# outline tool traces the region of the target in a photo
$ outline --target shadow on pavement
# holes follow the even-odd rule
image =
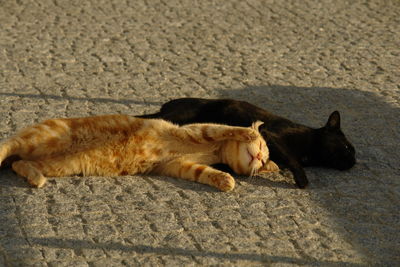
[[[249,102],[299,123],[316,128],[323,126],[332,111],[339,110],[342,118],[342,130],[354,145],[356,149],[357,164],[348,171],[343,171],[315,168],[306,168],[310,183],[308,190],[313,201],[332,215],[331,220],[343,230],[342,236],[368,258],[383,262],[392,263],[395,259],[400,260],[398,246],[398,227],[400,220],[400,215],[398,211],[398,203],[400,203],[399,184],[400,170],[398,166],[398,160],[400,156],[400,149],[398,141],[400,136],[400,109],[394,105],[390,103],[390,98],[385,98],[374,93],[356,90],[319,87],[305,87],[283,86],[257,86],[236,90],[220,90],[220,97],[244,100]]]
[[[205,257],[221,259],[236,260],[244,260],[252,262],[281,263],[292,263],[302,265],[310,265],[333,266],[359,266],[361,265],[346,262],[322,261],[281,256],[272,256],[247,253],[222,253],[207,251],[202,251],[182,248],[168,247],[157,247],[146,245],[128,245],[115,242],[103,243],[95,243],[91,241],[69,239],[47,238],[30,238],[30,242],[34,245],[56,248],[69,248],[78,250],[81,249],[103,249],[107,251],[116,250],[130,252],[134,252],[142,254],[168,255],[190,257],[194,256],[197,257]]]
[[[3,96],[13,96],[23,98],[39,99],[48,100],[65,100],[86,101],[96,103],[105,103],[128,104],[157,105],[161,105],[162,103],[163,102],[153,101],[146,101],[140,100],[140,101],[129,99],[123,99],[117,100],[110,98],[93,98],[89,97],[85,98],[85,97],[62,96],[46,94],[31,94],[9,93],[0,93],[0,97]]]
[[[398,228],[400,217],[397,204],[400,203],[399,184],[400,171],[397,162],[400,157],[399,141],[400,117],[400,110],[385,99],[373,93],[354,90],[316,87],[312,88],[283,86],[258,86],[235,90],[220,90],[220,96],[244,100],[308,126],[319,127],[324,125],[330,113],[334,110],[340,110],[342,118],[342,129],[356,148],[358,164],[350,170],[343,172],[333,170],[314,168],[306,169],[311,184],[308,189],[311,199],[331,215],[327,220],[331,220],[333,224],[338,225],[344,238],[368,258],[383,263],[393,263],[398,257]],[[1,170],[0,179],[0,236],[2,240],[0,246],[0,265],[7,261],[2,250],[16,255],[20,253],[27,258],[41,257],[40,249],[32,249],[38,246],[79,249],[88,248],[111,250],[125,250],[152,254],[207,257],[242,260],[257,262],[293,263],[301,265],[356,266],[355,264],[346,262],[320,261],[309,258],[303,259],[281,256],[274,256],[246,253],[224,253],[169,247],[154,247],[140,244],[128,245],[117,243],[95,243],[83,240],[35,237],[22,231],[20,219],[16,218],[23,207],[18,207],[15,197],[30,197],[16,195],[23,191],[28,192],[33,189],[22,179],[16,179],[11,171]],[[259,186],[274,187],[284,190],[295,190],[294,185],[272,180],[243,179],[243,181]],[[74,98],[76,100],[110,103],[144,103],[140,101],[96,98]],[[36,98],[65,99],[61,96],[0,93],[1,95]],[[170,178],[168,181],[185,189],[193,190],[188,182]],[[194,190],[202,191],[203,185],[195,185]],[[148,101],[147,104],[158,105],[162,103]],[[207,187],[206,192],[213,191]]]

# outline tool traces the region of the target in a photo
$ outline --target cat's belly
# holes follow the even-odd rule
[[[123,175],[145,174],[151,172],[160,162],[162,151],[153,149],[147,150],[141,147],[127,149],[126,147],[113,147],[111,148],[105,148],[89,151],[81,155],[82,173],[84,175],[118,176]]]
[[[153,161],[137,159],[132,159],[128,160],[126,159],[122,160],[118,159],[102,159],[92,160],[89,162],[82,162],[82,174],[86,176],[89,175],[112,176],[130,175],[139,174],[143,174],[151,172],[154,167],[158,165],[159,161]]]

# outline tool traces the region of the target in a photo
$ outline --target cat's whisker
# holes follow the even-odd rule
[[[254,177],[256,173],[257,169],[256,171],[256,168],[252,168],[251,170],[250,177]]]

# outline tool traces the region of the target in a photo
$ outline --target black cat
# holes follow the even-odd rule
[[[351,168],[355,163],[355,149],[346,138],[340,127],[340,115],[338,111],[334,111],[330,116],[325,126],[321,128],[315,129],[299,124],[273,114],[248,102],[228,99],[211,99],[189,98],[182,98],[169,101],[161,106],[160,111],[154,114],[144,115],[137,117],[150,118],[161,118],[181,125],[184,124],[200,122],[211,122],[225,124],[235,126],[250,126],[253,121],[260,120],[265,122],[260,128],[260,132],[266,140],[270,151],[270,158],[282,167],[287,167],[293,173],[295,181],[298,187],[303,188],[308,184],[308,180],[304,171],[303,166],[318,166],[345,170]]]

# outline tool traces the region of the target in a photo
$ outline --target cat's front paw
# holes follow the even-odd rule
[[[257,139],[259,136],[258,132],[255,130],[250,128],[246,128],[238,127],[233,131],[229,131],[228,134],[229,138],[234,140],[244,142],[251,142]]]
[[[40,188],[44,186],[47,180],[44,176],[40,175],[40,176],[32,178],[33,177],[28,177],[27,179],[28,183],[35,187]]]
[[[263,165],[259,171],[260,173],[265,172],[272,172],[279,171],[280,169],[278,165],[274,162],[271,160],[269,160],[264,166]]]
[[[217,184],[218,189],[219,189],[224,192],[227,192],[233,190],[235,186],[235,182],[234,178],[230,175],[226,173],[222,174],[224,175],[219,176],[219,178]]]

